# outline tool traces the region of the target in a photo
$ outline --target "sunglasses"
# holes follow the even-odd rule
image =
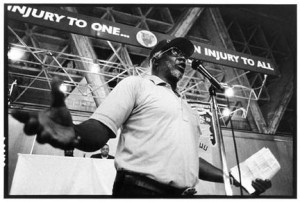
[[[184,56],[182,57],[186,58],[185,54],[180,50],[179,49],[175,47],[172,47],[160,53],[161,56],[163,54],[169,52],[174,56],[177,57]]]

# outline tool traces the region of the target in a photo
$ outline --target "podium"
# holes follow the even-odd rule
[[[18,159],[11,186],[10,195],[111,195],[116,172],[114,165],[114,160],[77,157],[51,156],[45,155],[40,155],[18,154]]]

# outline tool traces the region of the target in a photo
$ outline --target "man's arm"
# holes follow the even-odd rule
[[[200,180],[201,179],[206,181],[217,182],[223,182],[223,174],[222,170],[214,166],[205,160],[200,157],[199,158],[199,166],[200,164],[198,176]]]
[[[106,126],[102,123],[101,122],[94,119],[90,119],[86,121],[85,121],[78,125],[74,125],[74,128],[76,136],[79,137],[79,142],[75,147],[80,150],[90,152],[95,151],[103,147],[107,142],[110,138],[115,136],[113,132]]]

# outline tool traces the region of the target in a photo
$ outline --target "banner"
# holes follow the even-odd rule
[[[201,130],[201,134],[199,139],[198,148],[198,156],[207,161],[213,165],[218,168],[222,168],[221,162],[221,158],[219,152],[219,146],[216,139],[215,135],[213,131],[212,118],[210,103],[196,101],[198,102],[189,102],[192,108],[198,113],[200,122]],[[207,181],[199,180],[197,187],[197,191],[199,195],[225,195],[224,184],[222,183],[216,183]]]
[[[209,103],[198,101],[200,102],[189,102],[190,106],[198,113],[201,127],[201,132],[199,140],[199,148],[198,146],[199,155],[203,158],[211,162],[212,158],[211,160],[212,149],[217,149],[217,143],[215,135],[213,130],[212,119],[212,115],[210,105]]]
[[[70,12],[63,10],[58,7],[45,7],[17,5],[7,5],[7,14],[8,18],[34,24],[60,30],[91,37],[104,39],[107,40],[151,49],[156,45],[158,41],[165,39],[171,39],[175,37],[167,35],[140,29],[135,27],[125,25],[93,17]],[[223,48],[217,47],[202,43],[192,41],[195,47],[195,51],[191,58],[240,69],[247,70],[270,75],[278,75],[278,70],[274,63],[268,59],[245,54]]]

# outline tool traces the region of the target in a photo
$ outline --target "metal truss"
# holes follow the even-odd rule
[[[66,97],[72,97],[77,101],[82,99],[82,105],[92,105],[92,108],[87,108],[88,112],[93,110],[93,103],[93,98],[103,98],[104,95],[96,96],[92,92],[105,88],[112,89],[119,81],[128,76],[149,74],[150,70],[147,60],[148,51],[142,48],[129,46],[124,44],[91,38],[91,44],[97,56],[93,57],[80,56],[73,52],[71,43],[70,34],[25,23],[9,22],[13,25],[8,27],[9,47],[19,47],[25,52],[26,57],[18,61],[9,61],[7,68],[8,76],[9,102],[11,106],[19,104],[23,105],[47,106],[46,102],[30,99],[36,94],[50,91],[49,83],[54,75],[62,78],[69,89]],[[184,7],[180,6],[154,7],[135,7],[122,5],[111,7],[76,7],[76,11],[70,11],[140,28],[176,36],[185,36],[193,40],[210,44],[210,40],[206,32],[201,31],[202,21],[207,21],[209,8],[203,7]],[[266,57],[274,60],[279,64],[278,58],[290,56],[289,49],[280,34],[275,33],[271,36],[266,36],[265,31],[261,25],[244,25],[240,17],[235,18],[229,13],[221,12],[227,29],[237,51],[262,57]],[[237,113],[234,113],[235,118],[245,119],[252,101],[262,104],[269,103],[270,99],[268,85],[273,82],[274,77],[251,72],[237,71],[235,75],[228,76],[225,67],[208,63],[204,65],[210,73],[221,82],[226,83],[234,87],[237,95],[229,100],[231,105]],[[210,84],[203,76],[191,69],[188,64],[185,74],[178,87],[182,94],[187,100],[207,102],[209,97],[208,89]],[[101,83],[90,83],[84,80],[86,75],[99,75],[106,79]],[[82,64],[99,66],[99,72],[93,72],[78,67]],[[217,94],[217,100],[220,105],[226,105],[227,100],[223,94]],[[249,81],[249,85],[244,85],[244,76]],[[47,94],[43,94],[42,98],[47,99]]]
[[[118,82],[124,78],[132,75],[143,76],[149,74],[150,69],[148,68],[137,66],[131,66],[122,60],[119,53],[108,40],[107,42],[120,62],[113,62],[105,60],[95,59],[83,57],[77,55],[29,46],[9,27],[9,29],[15,36],[19,40],[20,44],[12,43],[9,44],[11,48],[17,48],[22,50],[27,55],[29,54],[33,56],[34,60],[20,60],[9,63],[9,75],[15,78],[21,77],[30,80],[29,85],[20,85],[16,83],[16,80],[12,79],[13,83],[9,84],[10,92],[16,86],[20,87],[22,90],[14,100],[10,100],[10,104],[21,104],[20,99],[29,89],[40,91],[50,91],[50,83],[53,77],[56,76],[63,78],[65,83],[68,87],[68,92],[66,92],[66,96],[71,94],[79,99],[82,97],[89,97],[94,98],[92,92],[107,85],[114,80]],[[181,89],[181,95],[190,100],[207,101],[208,94],[207,81],[193,71],[192,76],[185,74],[183,80],[187,81],[185,84],[181,83],[178,88]],[[95,74],[103,76],[107,79],[105,82],[98,85],[92,84],[83,84],[80,82],[83,74]],[[68,64],[77,62],[84,63],[91,65],[96,65],[100,67],[98,72],[93,72],[69,67]],[[250,97],[235,96],[236,98],[250,100],[258,100],[260,95],[255,93],[254,89],[250,89],[246,87],[238,85],[232,85],[236,89],[245,89],[250,91]],[[21,69],[25,68],[35,72],[35,75],[20,73],[14,71],[10,71],[10,69]],[[31,85],[36,81],[48,82],[48,88],[44,88]],[[69,61],[65,67],[61,61]],[[73,91],[76,87],[79,93],[74,93]],[[224,97],[223,93],[219,93],[220,97]],[[46,63],[46,58],[52,58]],[[245,110],[243,107],[236,110]],[[246,114],[249,107],[247,105]],[[242,118],[245,118],[244,113]]]

